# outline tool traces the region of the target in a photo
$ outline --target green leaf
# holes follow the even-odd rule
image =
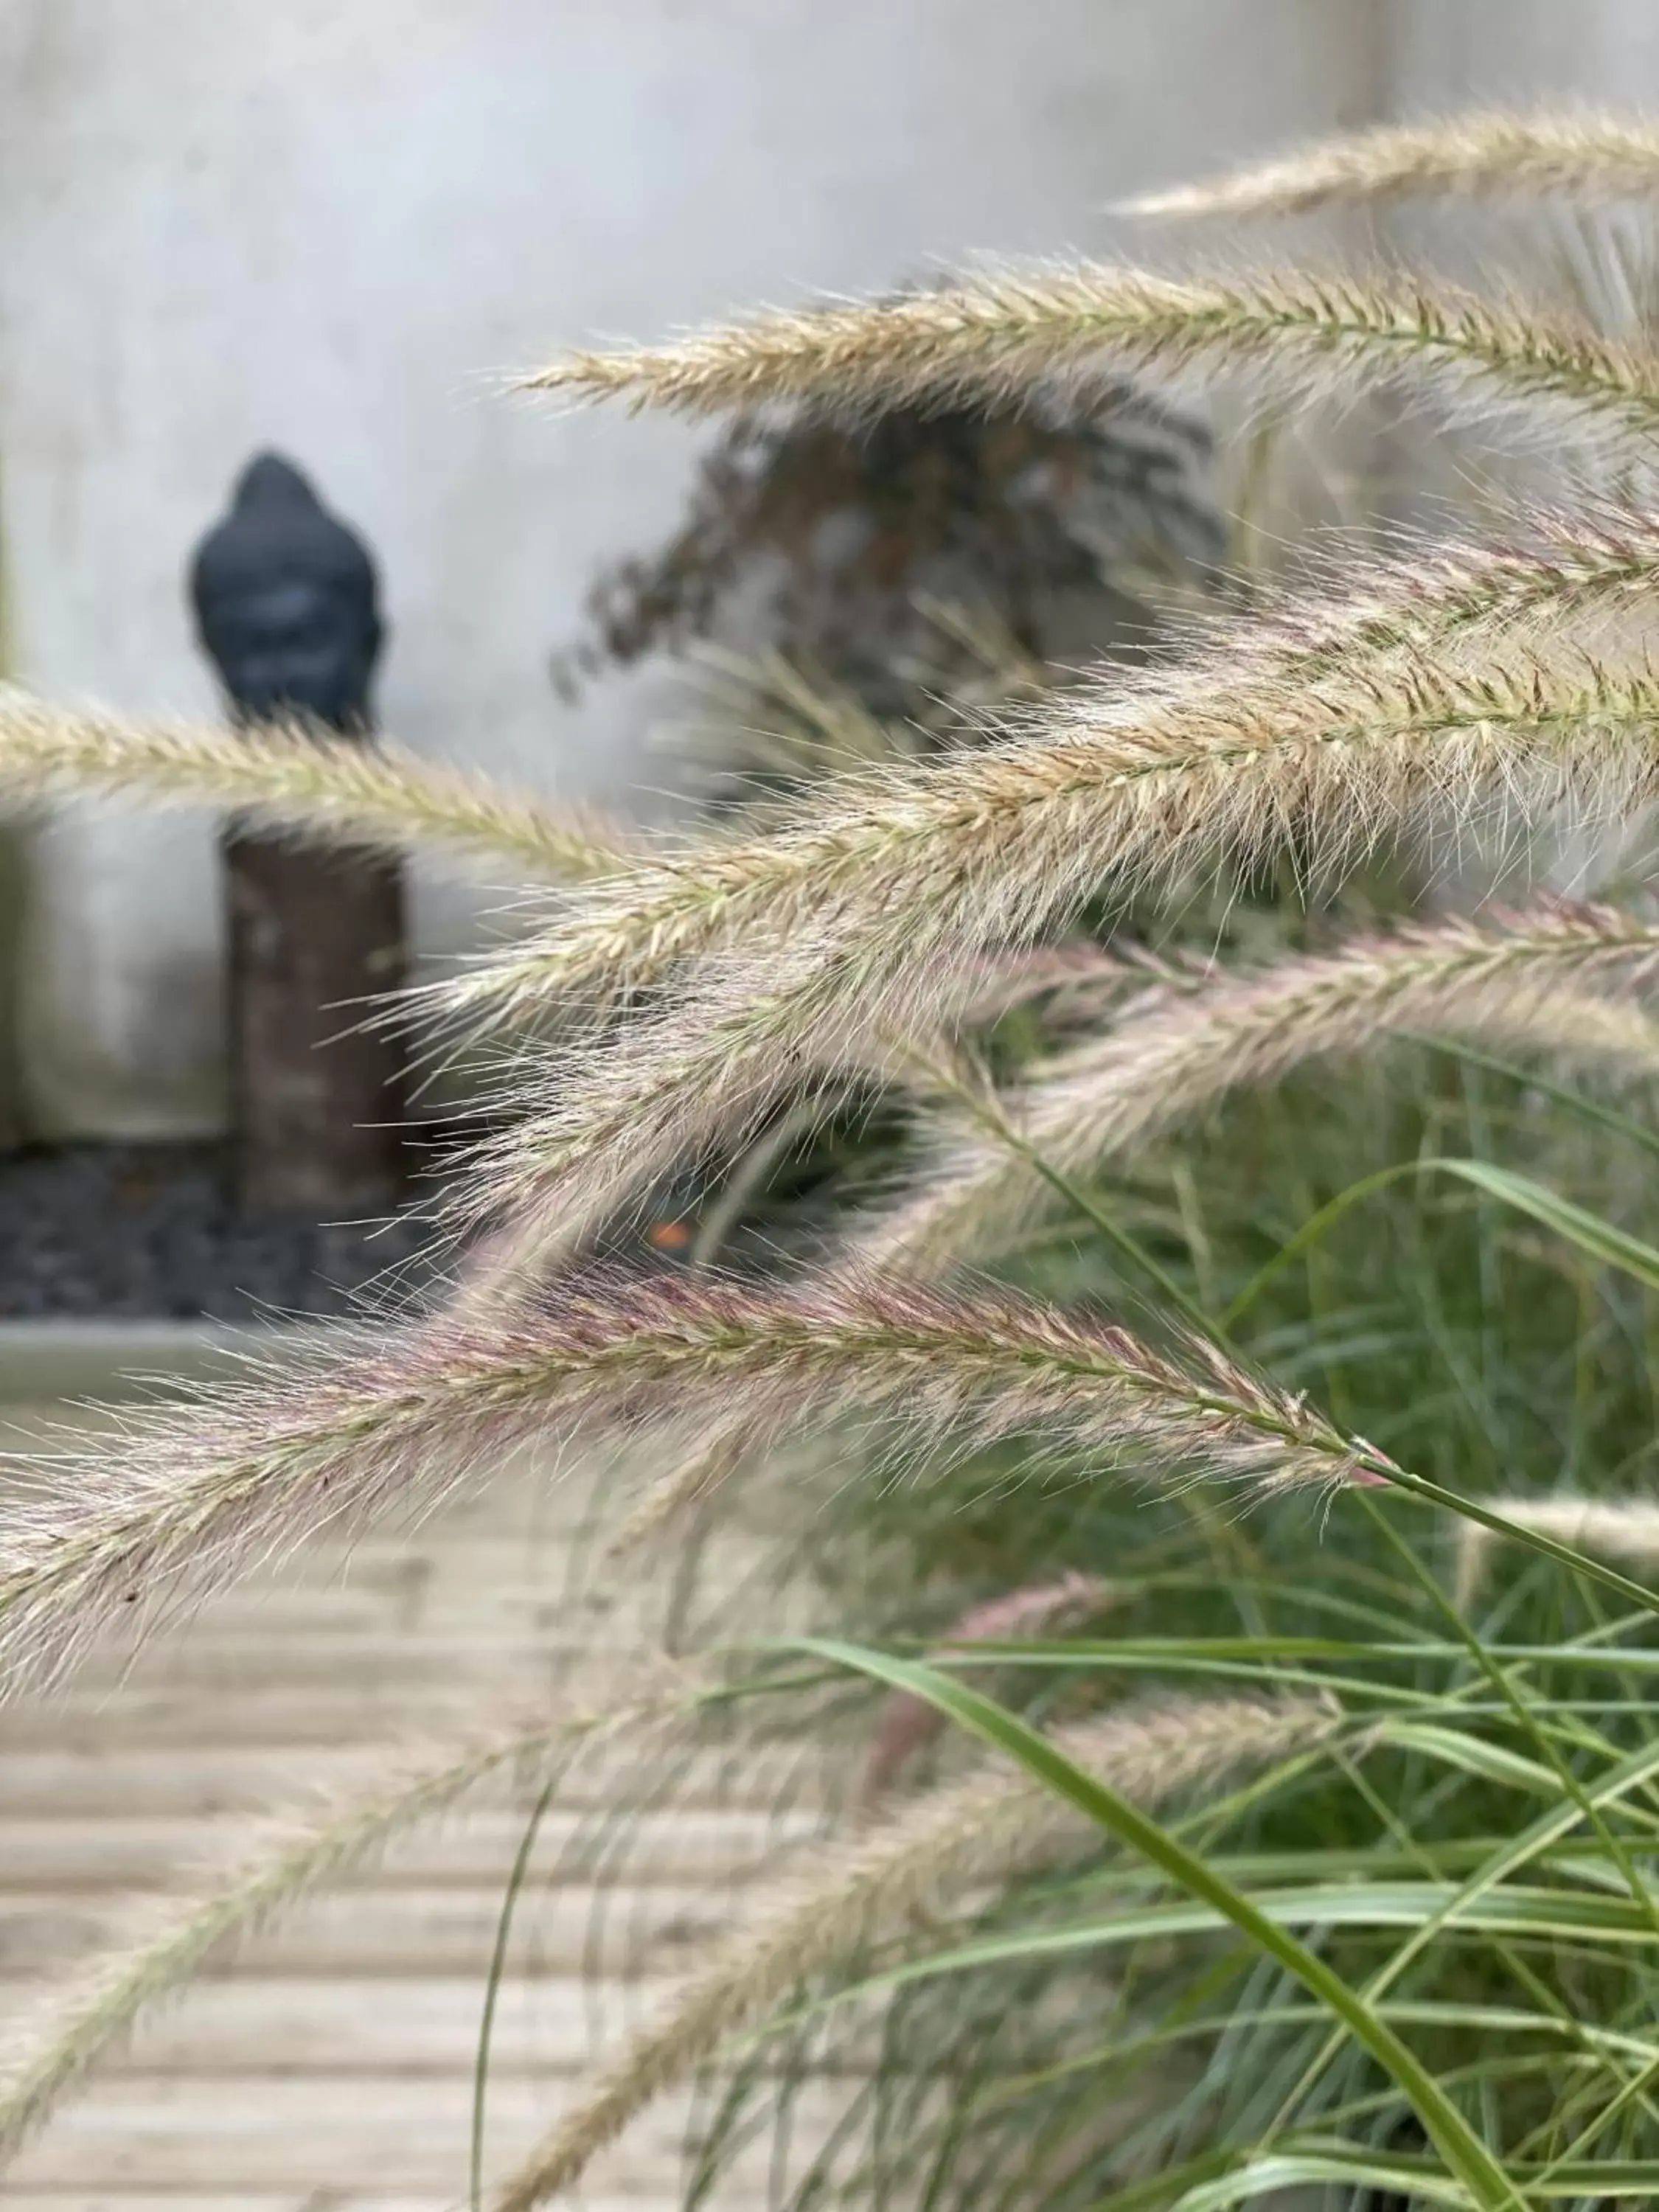
[[[1560,1795],[1559,1779],[1547,1767],[1502,1747],[1459,1731],[1417,1723],[1398,1722],[1386,1726],[1386,1741],[1398,1747],[1414,1750],[1437,1761],[1498,1783],[1557,1800]]]
[[[1261,1268],[1234,1301],[1223,1317],[1223,1328],[1231,1332],[1270,1282],[1318,1243],[1345,1213],[1370,1196],[1411,1177],[1433,1174],[1462,1182],[1540,1222],[1601,1263],[1616,1267],[1650,1288],[1659,1289],[1659,1250],[1523,1176],[1481,1159],[1440,1155],[1400,1163],[1355,1182],[1313,1214]]]
[[[1659,1153],[1659,1135],[1623,1114],[1542,1073],[1486,1053],[1459,1039],[1423,1032],[1407,1032],[1413,1042],[1518,1083],[1555,1101],[1582,1119],[1600,1126],[1651,1152]]]
[[[1227,2208],[1258,2203],[1272,2192],[1308,2186],[1343,2187],[1355,2203],[1363,2203],[1368,2191],[1413,2204],[1449,2206],[1465,2212],[1474,2201],[1465,2188],[1421,2161],[1396,2160],[1360,2149],[1285,2150],[1244,2157],[1225,2177],[1190,2188],[1169,2203],[1169,2212],[1227,2212]]]
[[[1659,1289],[1659,1250],[1523,1176],[1488,1162],[1468,1158],[1424,1163],[1480,1189],[1514,1209],[1531,1217],[1600,1262],[1617,1268],[1650,1288]]]
[[[783,1647],[835,1661],[927,1701],[983,1741],[1005,1753],[1091,1819],[1107,1833],[1155,1865],[1212,1914],[1229,1923],[1291,1973],[1338,2018],[1404,2094],[1439,2154],[1482,2212],[1524,2212],[1525,2200],[1430,2072],[1383,2019],[1318,1956],[1156,1821],[1079,1766],[1013,1713],[936,1670],[830,1638],[792,1639]]]
[[[1442,1932],[1533,1937],[1567,1942],[1583,1936],[1620,1944],[1652,1942],[1650,1919],[1626,1894],[1513,1884],[1466,1905],[1459,1883],[1424,1880],[1336,1885],[1322,1881],[1280,1889],[1250,1891],[1249,1900],[1261,1919],[1279,1928],[1425,1929],[1444,1920]],[[1117,1911],[1109,1917],[981,1939],[876,1975],[858,1986],[864,1991],[1031,1955],[1123,1948],[1145,1940],[1213,1934],[1233,1917],[1220,1906],[1182,1901]]]
[[[1467,2209],[1474,2202],[1467,2191],[1426,2160],[1315,2137],[1271,2153],[1211,2153],[1090,2207],[1088,2212],[1140,2212],[1140,2208],[1162,2207],[1164,2212],[1224,2212],[1236,2205],[1258,2203],[1273,2191],[1313,2186],[1345,2189],[1357,2203],[1367,2190],[1411,2203]],[[1659,2179],[1659,2161],[1577,2159],[1552,2168],[1517,2164],[1512,2176],[1530,2197],[1651,2200]]]

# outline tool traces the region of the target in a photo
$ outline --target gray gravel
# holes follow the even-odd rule
[[[0,1158],[0,1317],[131,1316],[243,1321],[258,1314],[331,1315],[350,1311],[355,1293],[393,1270],[402,1281],[428,1238],[419,1224],[402,1220],[391,1227],[241,1219],[228,1200],[223,1151],[216,1146],[81,1146]]]

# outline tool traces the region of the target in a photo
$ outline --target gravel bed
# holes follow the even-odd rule
[[[343,1315],[367,1285],[393,1273],[401,1283],[417,1281],[428,1232],[416,1221],[400,1220],[388,1226],[241,1218],[229,1200],[224,1148],[205,1145],[87,1145],[0,1157],[0,1318],[132,1317],[243,1321],[262,1315]]]

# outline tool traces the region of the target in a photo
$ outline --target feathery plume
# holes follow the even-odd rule
[[[11,1508],[0,1573],[0,1661],[52,1660],[133,1606],[226,1580],[247,1555],[283,1549],[318,1527],[428,1503],[522,1442],[599,1444],[656,1423],[695,1434],[743,1413],[765,1434],[858,1412],[894,1443],[924,1449],[971,1426],[977,1440],[1024,1432],[1168,1474],[1184,1468],[1267,1489],[1308,1483],[1386,1480],[1386,1462],[1213,1346],[1190,1340],[1177,1356],[1152,1350],[1110,1322],[1007,1296],[949,1300],[910,1286],[840,1280],[773,1291],[673,1277],[560,1287],[556,1298],[491,1330],[436,1320],[402,1328],[329,1330],[322,1350],[289,1357],[262,1377],[205,1389],[195,1403],[148,1407],[128,1418],[116,1440],[33,1465],[34,1481]]]
[[[1333,588],[1291,598],[1246,620],[1200,626],[1195,648],[1179,663],[1132,676],[1110,666],[1049,701],[1048,712],[1006,718],[998,753],[1014,755],[1009,774],[982,752],[838,781],[832,825],[820,840],[825,793],[815,792],[810,805],[780,811],[763,837],[719,836],[656,854],[613,882],[556,904],[549,926],[516,946],[410,995],[434,1016],[462,1030],[509,1026],[543,1016],[551,1005],[599,1010],[676,963],[720,945],[757,900],[817,873],[830,884],[856,875],[855,837],[902,835],[905,815],[937,793],[939,805],[923,836],[957,821],[1003,822],[1052,795],[1080,804],[1090,790],[1127,786],[1150,760],[1120,757],[1143,725],[1147,755],[1201,749],[1206,732],[1230,723],[1243,752],[1270,754],[1273,732],[1298,728],[1311,708],[1330,739],[1361,742],[1380,720],[1408,721],[1441,672],[1468,708],[1479,686],[1440,662],[1443,648],[1465,628],[1491,624],[1510,651],[1497,676],[1511,702],[1553,644],[1583,653],[1591,641],[1553,621],[1645,602],[1659,580],[1659,526],[1634,510],[1607,501],[1586,514],[1528,514],[1531,547],[1453,546],[1414,552],[1381,565],[1340,568]],[[1095,731],[1104,750],[1093,780],[1076,751],[1078,735]],[[1552,680],[1577,692],[1577,666]],[[1613,675],[1591,667],[1591,691]],[[1195,746],[1182,748],[1183,723]]]
[[[1563,315],[1496,303],[1418,276],[1279,271],[1263,275],[1177,276],[1089,263],[994,272],[896,299],[772,313],[653,348],[611,354],[577,352],[517,380],[520,391],[625,399],[630,406],[704,416],[786,402],[848,416],[894,406],[1013,402],[1037,389],[1152,376],[1174,396],[1234,376],[1285,399],[1340,398],[1380,387],[1431,403],[1457,419],[1507,411],[1526,429],[1605,438],[1650,437],[1659,419],[1659,360]]]
[[[1367,936],[1330,954],[1289,958],[1262,971],[1152,992],[1104,1035],[1060,1056],[1008,1098],[976,1100],[945,1115],[906,1199],[858,1231],[851,1243],[860,1267],[924,1269],[989,1250],[1064,1202],[1035,1162],[1065,1177],[1127,1158],[1232,1091],[1277,1080],[1298,1066],[1410,1030],[1437,1032],[1533,1052],[1659,1071],[1659,1025],[1638,1007],[1585,997],[1586,986],[1613,978],[1633,986],[1659,971],[1659,923],[1601,906],[1544,902],[1525,911],[1415,926],[1388,937]]]
[[[495,2212],[525,2212],[574,2185],[592,2159],[649,2103],[706,2059],[729,2036],[797,1987],[861,1950],[901,1931],[907,1915],[936,1900],[947,1909],[966,1890],[1010,1879],[1085,1850],[1100,1834],[1079,1811],[1024,1771],[1000,1767],[919,1799],[856,1839],[819,1848],[751,1906],[746,1923],[653,2023],[642,2027],[520,2169],[496,2200]],[[1194,1788],[1217,1789],[1243,1773],[1316,1748],[1331,1735],[1340,1717],[1326,1701],[1285,1698],[1273,1702],[1235,1698],[1143,1705],[1055,1732],[1057,1747],[1121,1795],[1150,1809]]]
[[[1559,512],[1534,503],[1516,517],[1514,543],[1402,544],[1389,557],[1338,560],[1326,565],[1318,586],[1257,604],[1248,620],[1188,616],[1185,629],[1198,647],[1164,680],[1170,689],[1237,684],[1242,670],[1260,680],[1296,681],[1337,669],[1358,652],[1389,653],[1404,648],[1431,653],[1471,632],[1486,646],[1517,642],[1540,650],[1563,624],[1597,612],[1644,611],[1659,576],[1659,525],[1624,501],[1602,499]]]
[[[368,744],[318,735],[300,726],[275,726],[246,732],[211,726],[137,721],[105,713],[52,707],[10,687],[0,687],[0,800],[13,804],[81,794],[138,798],[149,805],[212,805],[231,808],[263,828],[324,843],[443,848],[540,881],[574,882],[608,873],[638,855],[638,839],[599,816],[509,792],[471,774],[422,760],[380,738]]]
[[[1659,1562],[1659,1504],[1642,1500],[1600,1500],[1571,1494],[1546,1498],[1498,1498],[1487,1501],[1494,1511],[1522,1528],[1550,1537],[1583,1551],[1650,1567]],[[1474,1601],[1499,1532],[1461,1518],[1457,1523],[1455,1592],[1460,1609]]]
[[[524,1713],[380,1761],[343,1796],[319,1806],[312,1815],[258,1821],[241,1832],[234,1854],[202,1870],[182,1892],[134,1906],[120,1935],[8,2027],[0,2058],[0,2162],[41,2126],[82,2077],[166,1996],[271,1923],[308,1893],[362,1863],[498,1776],[533,1771],[597,1738],[689,1711],[695,1699],[683,1683],[677,1692],[642,1698],[592,1716]]]
[[[1261,860],[1294,830],[1325,869],[1364,854],[1437,804],[1467,814],[1483,799],[1502,809],[1544,811],[1569,792],[1612,812],[1649,788],[1654,774],[1659,675],[1518,659],[1468,676],[1416,654],[1385,667],[1206,702],[1186,699],[1116,725],[1097,703],[1056,702],[1043,731],[902,779],[830,787],[788,830],[680,872],[637,872],[615,896],[631,937],[648,916],[658,948],[678,925],[705,945],[726,933],[708,978],[622,1031],[520,1066],[532,1110],[520,1124],[480,1146],[447,1216],[455,1227],[517,1219],[521,1233],[507,1287],[571,1251],[643,1183],[708,1144],[744,1134],[804,1068],[867,1062],[873,1043],[946,1028],[984,951],[1029,944],[1101,892],[1117,899],[1165,887],[1205,860]],[[602,884],[588,928],[571,923],[561,953],[544,945],[495,972],[497,990],[540,994],[548,966],[613,956],[623,933],[606,929]]]
[[[938,1641],[943,1646],[1013,1640],[1048,1633],[1097,1617],[1116,1601],[1118,1591],[1101,1578],[1073,1570],[1049,1583],[1015,1589],[967,1609]],[[945,1717],[939,1707],[912,1692],[890,1691],[878,1717],[862,1782],[862,1802],[870,1806],[890,1789],[904,1767],[945,1730]]]
[[[1135,216],[1171,219],[1301,215],[1335,204],[1368,204],[1422,194],[1482,197],[1532,193],[1557,194],[1590,203],[1651,195],[1659,190],[1659,127],[1609,112],[1586,111],[1528,116],[1500,112],[1474,112],[1443,119],[1382,125],[1320,141],[1297,153],[1242,167],[1211,181],[1152,191],[1121,202],[1117,212]]]

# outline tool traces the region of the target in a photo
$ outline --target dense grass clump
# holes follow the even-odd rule
[[[1302,402],[1376,390],[1566,456],[1502,542],[1394,544],[1283,595],[1235,593],[1173,649],[974,716],[975,744],[886,758],[866,717],[855,764],[753,820],[651,844],[387,756],[362,766],[298,737],[160,731],[0,699],[0,775],[25,797],[81,787],[224,799],[308,836],[378,836],[511,859],[554,887],[520,939],[395,1011],[500,1051],[499,1115],[447,1202],[444,1292],[127,1426],[116,1447],[45,1464],[0,1532],[0,1652],[60,1666],[139,1589],[158,1607],[330,1520],[403,1510],[467,1481],[526,1438],[617,1455],[603,1575],[674,1582],[677,1657],[633,1653],[628,1686],[407,1753],[304,1826],[277,1823],[23,2023],[0,2085],[0,2144],[15,2144],[152,2003],[313,1882],[514,1765],[547,1790],[598,1740],[660,1799],[698,1747],[757,1765],[805,1741],[844,1786],[836,1832],[782,1855],[716,1948],[598,2073],[492,2201],[520,2212],[575,2188],[603,2146],[690,2073],[708,2086],[690,2188],[708,2203],[757,2122],[777,2126],[779,2191],[792,2203],[1209,2209],[1265,2200],[1515,2208],[1659,2196],[1659,1599],[1653,1584],[1659,923],[1637,872],[1450,912],[1438,863],[1468,843],[1514,854],[1541,827],[1631,830],[1656,792],[1659,532],[1647,495],[1659,352],[1554,310],[1371,269],[1199,276],[1091,266],[1002,272],[890,301],[766,318],[646,351],[558,362],[531,386],[706,415],[779,404],[836,421],[1146,386],[1164,399],[1225,381]],[[1496,117],[1364,136],[1158,200],[1146,213],[1236,217],[1422,192],[1650,194],[1659,139],[1613,118]],[[684,1275],[645,1283],[596,1267],[587,1248],[615,1212],[687,1161],[725,1160],[727,1226],[815,1121],[880,1099],[897,1139],[854,1162],[770,1273],[724,1272],[711,1238]],[[699,1607],[694,1534],[732,1520],[772,1533],[776,1583],[808,1591],[817,1633],[757,1636],[757,1589]],[[839,2084],[842,2122],[809,2139],[788,2126],[804,2081]],[[483,2005],[474,2194],[484,2189],[490,1988]]]

